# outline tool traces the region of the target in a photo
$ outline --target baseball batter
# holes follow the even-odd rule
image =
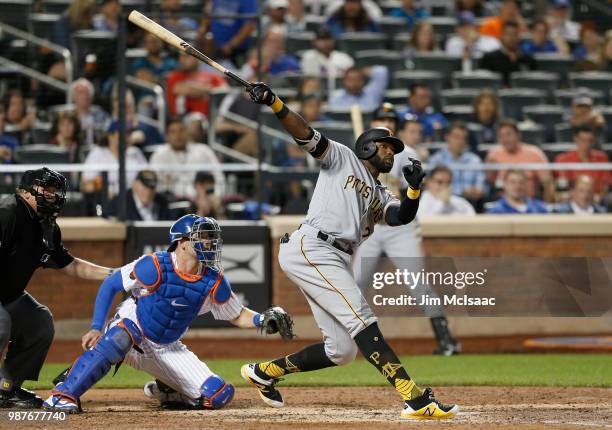
[[[358,247],[353,258],[353,269],[356,280],[364,295],[371,284],[373,275],[377,268],[380,258],[383,253],[389,258],[398,269],[413,272],[420,272],[423,267],[423,251],[421,234],[417,218],[413,222],[397,227],[393,227],[386,225],[377,225],[372,235]],[[452,355],[458,353],[460,349],[458,342],[452,336],[448,327],[448,321],[445,316],[443,307],[438,305],[423,306],[424,313],[430,320],[438,345],[434,353],[442,355]],[[411,159],[419,159],[415,150],[406,144],[403,150],[395,156],[393,168],[388,174],[380,175],[380,181],[390,189],[396,191],[408,189],[408,185],[401,171],[401,167],[409,163]],[[374,113],[370,126],[375,127],[383,126],[389,129],[395,134],[397,129],[398,115],[392,104],[384,103]],[[420,284],[408,291],[421,303],[420,296],[436,297],[436,293],[426,284]],[[403,118],[402,126],[406,126],[405,121],[417,121],[416,117]]]
[[[444,405],[436,400],[430,388],[422,389],[412,380],[394,352],[386,342],[378,326],[376,318],[360,291],[351,271],[351,256],[357,246],[371,235],[376,224],[399,226],[410,223],[417,214],[421,182],[425,176],[419,161],[413,159],[401,170],[408,184],[407,197],[401,202],[378,181],[379,174],[389,172],[393,167],[395,155],[404,149],[404,144],[386,128],[375,128],[367,130],[356,140],[354,152],[346,146],[328,139],[312,128],[297,114],[290,110],[264,83],[257,83],[248,91],[254,102],[270,106],[284,127],[297,143],[320,163],[321,169],[305,221],[290,237],[286,235],[281,242],[279,253],[279,265],[305,296],[323,336],[323,341],[309,346],[298,352],[268,362],[245,364],[241,370],[243,378],[257,387],[264,402],[272,407],[282,407],[284,403],[281,394],[275,387],[280,377],[290,373],[309,371],[351,363],[359,350],[379,371],[397,391],[404,402],[401,417],[417,419],[427,418],[440,419],[453,417],[459,408],[454,405]]]
[[[197,409],[218,409],[227,405],[233,398],[235,387],[216,374],[180,341],[193,319],[209,311],[217,319],[227,320],[242,328],[260,327],[270,333],[279,331],[286,336],[292,337],[290,317],[280,308],[274,307],[261,314],[243,307],[221,270],[221,231],[216,219],[187,215],[174,222],[170,230],[170,247],[168,251],[146,255],[116,271],[103,282],[97,296],[91,331],[83,337],[83,346],[86,351],[75,361],[67,375],[55,387],[50,396],[43,404],[43,408],[74,413],[80,412],[80,397],[109,371],[113,363],[118,365],[122,362],[153,375],[157,380],[145,384],[145,395],[159,399],[163,406],[177,405]],[[101,330],[115,295],[123,290],[131,296],[121,303],[102,335]]]

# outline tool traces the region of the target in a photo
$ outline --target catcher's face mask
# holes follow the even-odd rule
[[[221,231],[217,221],[211,218],[204,218],[203,220],[195,223],[189,236],[189,240],[199,261],[203,263],[207,266],[213,268],[218,271],[222,271],[221,258],[222,246]]]
[[[36,202],[37,211],[40,217],[44,219],[55,219],[58,215],[66,200],[67,182],[63,175],[45,167],[44,168],[25,172],[22,178],[19,188],[28,192],[35,198]]]

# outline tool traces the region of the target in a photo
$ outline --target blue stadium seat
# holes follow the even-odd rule
[[[545,129],[546,142],[554,142],[555,138],[555,125],[562,123],[564,118],[564,108],[558,105],[536,105],[532,106],[525,106],[523,109],[523,114],[524,118],[543,125]]]
[[[450,122],[456,121],[469,122],[473,117],[473,110],[471,105],[448,105],[443,108],[443,112],[446,117]]]
[[[453,105],[467,105],[472,104],[474,99],[480,92],[480,90],[476,88],[455,88],[451,89],[445,89],[440,92],[440,100],[442,106]]]
[[[396,35],[400,33],[405,32],[407,29],[406,19],[399,17],[383,16],[378,22],[379,28],[382,33],[386,35],[388,39],[392,39]]]
[[[286,41],[286,51],[295,55],[297,53],[300,51],[304,51],[312,48],[312,43],[315,37],[315,33],[311,32],[293,32],[287,34]]]
[[[500,99],[504,116],[519,120],[523,119],[523,107],[541,104],[543,99],[545,101],[546,94],[543,90],[530,89],[514,88],[500,90],[498,94]]]
[[[519,124],[519,129],[521,133],[521,139],[523,142],[539,146],[543,144],[545,140],[545,127],[539,124],[532,123],[527,125]]]
[[[468,73],[462,72],[453,72],[452,77],[453,87],[458,88],[473,88],[480,89],[489,88],[497,90],[501,87],[501,80],[502,82],[501,74],[485,70],[476,70]]]
[[[57,146],[58,145],[40,144],[34,144],[30,145],[25,145],[17,148],[14,153],[14,158],[17,163],[24,164],[57,164],[70,163],[69,153],[69,149]]]
[[[361,50],[356,52],[354,57],[357,67],[368,67],[378,65],[382,65],[387,66],[390,71],[393,72],[404,69],[405,67],[404,63],[405,59],[401,53],[383,49],[376,49],[372,50]]]
[[[341,35],[338,39],[338,48],[341,50],[354,57],[357,51],[379,49],[385,46],[385,36],[379,33],[365,32],[349,32]]]
[[[414,68],[417,70],[434,70],[443,74],[447,82],[450,81],[451,73],[461,70],[462,58],[459,56],[452,56],[442,52],[436,52],[430,53],[415,54],[413,58]]]
[[[30,15],[28,22],[28,31],[37,36],[44,39],[51,40],[53,35],[53,31],[56,21],[60,18],[60,14],[44,13],[34,13]]]
[[[72,2],[72,0],[42,0],[42,11],[46,13],[61,14],[65,12]]]
[[[28,18],[32,8],[33,0],[0,0],[0,21],[23,30],[27,29]]]
[[[603,93],[606,98],[612,85],[612,72],[592,71],[587,71],[589,72],[570,73],[570,83],[573,88],[580,88],[584,87],[592,90],[604,92]],[[606,102],[610,102],[607,98]]]
[[[536,63],[537,70],[547,72],[557,73],[559,76],[562,83],[567,82],[569,72],[573,69],[575,62],[573,56],[564,54],[554,53],[543,53],[539,54],[535,54],[534,56]]]
[[[409,94],[409,90],[406,88],[401,88],[399,89],[392,89],[385,91],[384,101],[391,103],[395,105],[401,105],[406,104]]]
[[[595,105],[600,105],[605,103],[605,95],[603,91],[599,91],[593,90],[586,88],[571,88],[573,89],[556,90],[554,94],[555,94],[555,98],[559,104],[565,108],[570,108],[572,104],[572,101],[577,94],[583,95],[587,95],[593,99]]]
[[[512,88],[532,88],[546,91],[549,100],[552,100],[555,91],[559,86],[560,79],[558,73],[535,71],[526,71],[522,72],[515,72],[511,74],[510,80]]]
[[[391,88],[396,88],[407,89],[412,84],[416,83],[428,85],[436,95],[440,92],[443,86],[444,77],[440,72],[432,70],[404,70],[394,74],[391,85]]]

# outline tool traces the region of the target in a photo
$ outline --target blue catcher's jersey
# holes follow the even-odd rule
[[[139,324],[145,336],[152,341],[159,344],[168,344],[178,340],[196,317],[208,295],[212,293],[212,299],[217,303],[223,303],[230,299],[232,289],[221,274],[208,266],[201,275],[186,274],[177,270],[173,263],[171,254],[167,252],[158,252],[146,256],[137,261],[132,272],[139,284],[147,291],[138,297],[136,313]]]

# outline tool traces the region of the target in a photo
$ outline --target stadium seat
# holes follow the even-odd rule
[[[429,86],[435,94],[439,94],[442,88],[444,77],[440,72],[431,70],[404,70],[394,74],[391,85],[391,88],[396,88],[407,89],[412,84],[416,83],[425,84]]]
[[[60,18],[60,14],[44,13],[35,13],[30,15],[28,22],[28,31],[37,36],[44,39],[48,40],[52,40],[53,30],[56,21]]]
[[[480,90],[475,88],[456,88],[452,89],[448,89],[440,91],[440,100],[442,106],[453,105],[467,105],[472,104],[475,97],[479,94]]]
[[[452,73],[461,69],[462,58],[458,56],[452,56],[444,53],[434,52],[436,53],[419,54],[415,54],[413,58],[414,66],[415,70],[434,70],[443,74],[446,81],[449,81]]]
[[[434,16],[426,19],[433,25],[435,34],[437,35],[440,41],[444,41],[450,34],[454,33],[457,26],[457,21],[454,17],[450,16]]]
[[[575,61],[573,56],[564,54],[554,53],[542,53],[533,55],[536,61],[536,66],[538,71],[550,72],[558,74],[562,83],[567,82],[568,75],[575,65]]]
[[[403,32],[407,31],[407,24],[405,19],[400,17],[382,16],[378,22],[379,28],[381,32],[387,36],[387,38],[391,40],[396,35]]]
[[[500,99],[504,116],[519,120],[523,119],[523,107],[533,105],[541,104],[543,99],[544,101],[546,96],[545,91],[533,89],[514,88],[500,90],[498,94]]]
[[[555,160],[556,156],[562,153],[570,151],[575,150],[576,146],[573,142],[558,142],[554,143],[546,143],[541,145],[540,148],[545,154],[548,160],[552,162]]]
[[[352,149],[355,141],[353,127],[350,122],[322,122],[318,123],[316,122],[311,124],[311,126],[319,131],[324,135],[330,139],[338,142]]]
[[[593,99],[595,105],[599,105],[604,104],[605,97],[604,92],[600,91],[591,90],[587,88],[575,88],[573,89],[556,90],[554,94],[555,94],[555,98],[559,104],[565,108],[570,108],[573,100],[578,94],[583,95],[587,95]]]
[[[573,141],[573,127],[568,124],[556,124],[555,127],[555,142],[569,142]]]
[[[319,28],[320,27],[326,23],[326,19],[324,16],[312,15],[308,15],[305,17],[306,27],[306,31],[311,32],[316,32]]]
[[[107,77],[114,73],[116,65],[116,35],[110,32],[87,30],[73,32],[71,36],[71,51],[73,55],[73,62],[75,66],[74,76],[79,76],[84,75],[85,57],[90,54],[95,54],[97,59],[96,72]]]
[[[393,51],[402,52],[406,48],[408,43],[412,37],[412,33],[399,33],[394,35],[392,39],[390,40],[391,44],[391,48]]]
[[[336,123],[351,123],[351,112],[350,108],[333,108],[328,106],[320,111],[324,115],[332,119]],[[364,124],[368,124],[372,117],[373,112],[362,112]]]
[[[52,123],[44,123],[38,122],[34,124],[32,129],[33,143],[38,144],[48,144],[52,136],[51,135]]]
[[[523,109],[523,117],[536,123],[544,126],[545,131],[546,142],[553,142],[555,138],[555,125],[562,123],[564,118],[564,110],[561,106],[555,105],[535,105],[533,106],[525,106]]]
[[[512,73],[510,79],[512,88],[532,88],[546,91],[549,98],[551,101],[554,94],[554,90],[558,88],[559,84],[559,77],[558,73],[534,71],[527,71],[523,72],[516,72]]]
[[[42,12],[47,13],[57,14],[61,14],[65,12],[72,2],[71,0],[42,0]]]
[[[286,41],[286,51],[290,53],[297,53],[298,51],[302,51],[307,50],[312,48],[312,43],[315,37],[315,33],[311,32],[293,32],[287,34]]]
[[[376,49],[374,50],[361,50],[355,53],[354,58],[358,67],[368,67],[378,65],[383,65],[388,67],[391,72],[394,72],[405,68],[405,58],[401,53],[383,49]]]
[[[612,85],[612,72],[590,71],[588,72],[574,73],[570,73],[570,83],[573,88],[588,88],[597,91],[602,91],[606,98]],[[609,103],[609,100],[605,101]]]
[[[458,88],[473,88],[480,89],[489,88],[497,90],[501,87],[501,76],[499,73],[491,72],[487,70],[476,70],[468,73],[462,72],[456,72],[452,73],[452,79],[453,87]]]
[[[400,2],[396,0],[384,0],[380,2],[379,6],[385,16],[388,16],[392,10],[396,8],[401,7],[401,2]]]
[[[385,46],[385,37],[383,34],[370,32],[348,32],[341,35],[338,39],[338,49],[339,49],[354,57],[358,51],[379,49]]]
[[[1,14],[0,21],[23,30],[27,30],[27,22],[32,6],[32,0],[0,0],[0,10]]]
[[[473,109],[471,105],[448,105],[443,108],[443,112],[446,117],[450,122],[456,121],[469,122],[473,117]]]
[[[17,163],[24,164],[53,164],[70,163],[68,148],[65,148],[54,145],[44,144],[33,144],[31,145],[26,145],[16,148],[14,154],[14,158]]]
[[[521,133],[521,139],[523,142],[539,146],[544,143],[545,139],[545,127],[539,124],[532,123],[527,125],[519,124],[519,129]]]
[[[409,90],[406,88],[402,88],[400,89],[393,89],[385,91],[384,101],[391,103],[395,105],[401,105],[406,104],[409,94]]]

